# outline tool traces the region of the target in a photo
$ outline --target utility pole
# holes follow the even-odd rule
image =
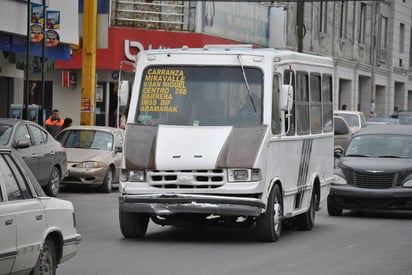
[[[376,87],[375,82],[376,76],[377,44],[377,30],[376,26],[378,21],[377,20],[377,16],[379,16],[380,10],[380,3],[378,2],[374,2],[373,5],[373,9],[374,11],[372,19],[372,39],[371,62],[372,66],[371,79],[371,88],[370,109],[370,116],[372,117],[376,115],[375,113],[375,109],[376,103],[375,104],[376,96]]]
[[[84,0],[83,27],[82,61],[82,80],[81,103],[81,112],[80,123],[83,125],[94,125],[95,115],[95,101],[96,79],[96,40],[97,18],[97,0]]]
[[[303,47],[304,29],[304,6],[305,2],[304,1],[300,1],[298,2],[297,3],[297,25],[298,47],[298,52],[303,52]]]

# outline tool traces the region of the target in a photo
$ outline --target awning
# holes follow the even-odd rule
[[[27,40],[25,36],[21,36],[10,34],[4,33],[0,33],[0,50],[25,55],[27,54],[26,47]],[[66,44],[59,43],[56,47],[45,47],[45,57],[50,59],[70,61],[70,54],[70,45]],[[29,55],[32,56],[42,57],[42,43],[36,43],[30,42]]]

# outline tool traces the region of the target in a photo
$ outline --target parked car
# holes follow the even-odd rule
[[[362,128],[366,126],[366,120],[364,115],[363,112],[356,111],[336,110],[335,109],[334,114],[344,118],[349,125],[351,129],[352,133],[356,133],[358,131]]]
[[[368,119],[366,124],[367,126],[380,125],[390,125],[399,124],[399,120],[397,118],[383,117],[375,117]]]
[[[406,125],[377,125],[373,127],[367,127],[359,131],[353,136],[344,153],[340,158],[335,169],[335,178],[328,196],[327,203],[327,207],[329,215],[341,215],[344,209],[412,209],[412,126]]]
[[[46,196],[38,182],[26,164],[13,149],[0,147],[0,274],[56,274],[56,269],[59,264],[75,256],[80,246],[81,236],[77,231],[74,208],[71,202]]]
[[[336,115],[334,117],[334,145],[335,149],[337,148],[341,148],[343,152],[350,140],[352,136],[352,133],[350,128],[348,124],[344,118]]]
[[[54,197],[58,195],[61,179],[67,175],[67,155],[62,145],[58,142],[41,126],[31,121],[8,118],[0,118],[0,146],[5,146],[11,148],[15,148],[17,153],[26,163],[40,184],[44,189],[47,195]]]
[[[116,128],[99,126],[72,126],[65,129],[58,134],[56,138],[64,147],[67,153],[68,161],[68,176],[63,179],[62,184],[67,185],[79,185],[77,184],[100,186],[103,192],[111,192],[113,183],[119,181],[119,177],[122,158],[122,151],[124,135],[124,130]]]
[[[412,112],[400,112],[396,114],[399,122],[399,124],[406,125],[412,125]]]

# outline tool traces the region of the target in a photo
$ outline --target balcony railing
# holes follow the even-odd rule
[[[189,12],[189,1],[166,1],[122,0],[112,0],[111,9],[111,19],[110,25],[115,26],[130,27],[152,29],[173,30],[180,31],[187,30],[187,20]]]

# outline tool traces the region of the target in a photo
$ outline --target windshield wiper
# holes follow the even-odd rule
[[[350,154],[348,155],[344,156],[346,157],[367,157],[369,156],[358,154]]]
[[[241,57],[241,55],[238,55],[238,59],[242,70],[243,76],[248,93],[248,95],[252,103],[253,109],[255,113],[257,112],[256,108],[255,103],[251,94],[250,88],[247,80],[244,68]]]
[[[388,155],[385,155],[381,156],[377,156],[377,158],[400,158],[400,156]]]

